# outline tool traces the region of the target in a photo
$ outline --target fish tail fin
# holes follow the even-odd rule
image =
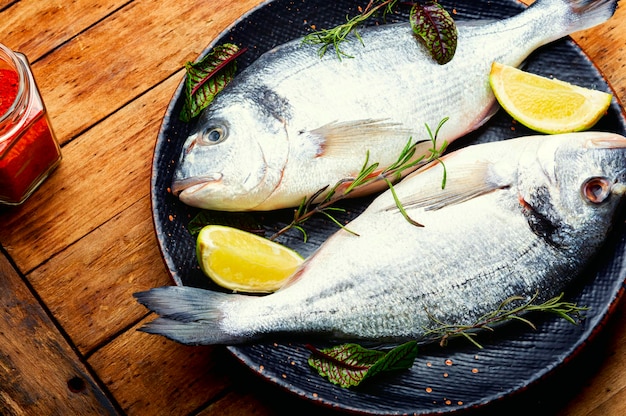
[[[189,345],[229,344],[240,343],[244,341],[243,336],[227,332],[223,327],[224,307],[229,304],[241,301],[242,295],[228,294],[191,287],[165,286],[133,294],[137,301],[161,316],[143,326],[139,330],[147,333],[161,335],[178,342]]]
[[[560,13],[564,15],[565,23],[565,32],[561,37],[572,33],[590,28],[605,22],[612,17],[616,10],[617,6],[618,0],[538,0],[529,7],[532,8],[546,8],[551,9],[545,13]]]

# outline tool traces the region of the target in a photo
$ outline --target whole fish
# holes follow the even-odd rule
[[[545,301],[561,293],[602,246],[626,196],[626,137],[609,133],[588,132],[549,136],[533,136],[472,146],[449,154],[444,159],[448,174],[446,189],[441,189],[442,168],[439,164],[429,165],[408,176],[394,188],[408,216],[424,226],[413,225],[402,215],[390,190],[378,196],[366,210],[346,226],[352,233],[341,229],[324,242],[294,273],[284,287],[264,297],[225,293],[189,287],[166,286],[135,294],[139,302],[161,315],[142,330],[188,344],[230,344],[247,342],[282,333],[320,335],[336,339],[390,341],[413,339],[424,342],[430,340],[427,331],[443,323],[453,325],[471,325],[486,313],[495,311],[508,298],[519,295],[527,301],[537,294],[536,302]]]
[[[495,61],[513,66],[519,66],[531,52],[549,42],[605,21],[611,17],[616,7],[616,0],[539,0],[519,15],[503,20],[484,24],[458,22],[458,44],[454,59],[445,65],[437,64],[413,34],[409,22],[360,29],[362,43],[355,40],[341,45],[343,51],[353,57],[340,59],[330,51],[320,59],[317,45],[304,45],[300,38],[268,51],[235,78],[200,116],[195,129],[185,141],[170,189],[186,204],[201,208],[230,211],[269,210],[295,206],[325,187],[356,176],[362,167],[369,151],[369,162],[378,162],[381,170],[396,161],[408,141],[420,142],[415,156],[429,155],[431,146],[425,125],[433,129],[445,118],[449,117],[438,136],[438,148],[445,140],[449,143],[482,125],[498,108],[488,82],[491,64]]]

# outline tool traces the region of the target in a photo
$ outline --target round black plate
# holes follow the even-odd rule
[[[580,325],[573,325],[560,318],[534,316],[537,331],[515,323],[479,339],[485,348],[480,350],[467,342],[454,342],[444,348],[435,345],[423,348],[412,369],[376,379],[356,389],[342,389],[321,378],[306,364],[310,352],[298,341],[270,340],[266,343],[227,347],[239,360],[266,379],[303,398],[339,409],[366,414],[433,414],[478,407],[520,391],[542,379],[576,355],[581,348],[601,327],[622,294],[626,271],[625,259],[626,229],[620,222],[614,239],[596,262],[585,272],[581,282],[567,293],[567,299],[590,308]],[[178,117],[182,104],[182,84],[175,92],[166,114],[156,143],[152,175],[152,192],[153,218],[162,255],[175,283],[218,290],[199,270],[195,257],[195,243],[186,226],[198,211],[184,205],[169,192],[175,162],[191,126],[179,121]],[[266,50],[310,31],[311,27],[328,28],[345,21],[346,15],[354,16],[367,1],[343,0],[276,0],[263,4],[242,17],[210,44],[204,54],[216,45],[230,42],[249,49],[238,61],[239,69],[244,68]],[[564,39],[534,52],[524,68],[530,72],[551,76],[586,87],[609,91],[607,84],[590,61],[571,40]],[[525,7],[512,0],[460,0],[439,2],[458,19],[499,19],[519,13]],[[514,123],[502,110],[487,125],[455,143],[455,147],[533,133]],[[310,239],[305,243],[298,232],[288,233],[280,241],[307,256],[337,228],[322,218],[314,218],[306,224]],[[292,210],[249,214],[270,233],[291,220]],[[598,130],[625,133],[624,117],[614,101],[608,114],[594,127]],[[347,203],[347,219],[357,214],[370,200],[364,199]],[[407,18],[406,12],[388,17],[387,22]],[[231,221],[247,221],[249,217],[232,216]]]

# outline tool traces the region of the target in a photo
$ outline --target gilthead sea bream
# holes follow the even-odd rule
[[[409,139],[421,143],[417,153],[428,155],[431,146],[425,125],[434,130],[443,118],[449,117],[438,137],[438,147],[445,141],[450,142],[481,126],[498,109],[487,79],[493,61],[512,66],[520,65],[536,48],[569,34],[605,22],[614,12],[617,0],[539,0],[519,15],[496,22],[458,22],[458,46],[454,58],[444,66],[436,63],[413,34],[409,22],[365,28],[359,31],[363,43],[356,40],[342,44],[341,49],[352,57],[340,59],[330,50],[320,59],[317,45],[304,45],[299,38],[267,52],[232,80],[200,116],[196,126],[184,144],[173,179],[172,190],[185,204],[201,208],[230,211],[267,210],[296,206],[322,188],[357,175],[369,151],[369,162],[379,162],[381,169],[395,162]]]
[[[267,296],[246,296],[189,287],[167,286],[135,294],[139,301],[161,316],[142,329],[187,344],[230,344],[248,342],[282,333],[315,335],[339,339],[385,341],[408,340],[428,341],[427,331],[441,323],[452,325],[469,325],[485,314],[494,311],[509,297],[520,296],[527,300],[537,295],[536,302],[546,301],[563,292],[604,243],[626,196],[626,138],[612,133],[586,132],[549,136],[532,136],[466,147],[444,157],[448,177],[445,189],[441,189],[442,169],[440,164],[428,165],[403,179],[394,189],[409,216],[424,227],[414,226],[402,216],[390,190],[378,196],[362,214],[346,225],[354,234],[341,228],[326,241],[298,268],[284,287]]]

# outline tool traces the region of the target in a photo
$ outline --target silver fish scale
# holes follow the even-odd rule
[[[202,208],[225,210],[269,210],[299,205],[302,200],[328,185],[357,174],[368,152],[371,160],[387,166],[394,162],[409,139],[416,141],[428,140],[425,124],[434,129],[442,119],[449,117],[437,138],[450,142],[477,128],[490,118],[497,106],[488,81],[491,64],[495,61],[516,67],[538,47],[580,29],[591,26],[609,17],[613,10],[609,7],[602,13],[585,14],[582,18],[570,10],[566,0],[540,0],[515,17],[483,25],[459,23],[458,45],[454,58],[445,65],[436,64],[416,38],[407,22],[365,28],[360,31],[363,44],[354,39],[341,45],[342,50],[354,58],[339,59],[331,48],[321,60],[316,45],[303,45],[299,39],[280,46],[262,55],[231,82],[200,117],[197,130],[188,139],[176,171],[173,188],[183,202]],[[223,142],[205,145],[198,138],[216,127],[225,133]],[[200,183],[190,178],[216,178],[219,174],[220,180],[185,192],[183,183]],[[329,128],[334,122],[343,127],[339,132]],[[345,135],[347,125],[353,132]]]
[[[324,244],[324,253],[319,252],[310,259],[305,269],[307,285],[294,285],[264,299],[246,305],[243,312],[238,304],[233,316],[239,326],[239,317],[248,315],[247,310],[254,316],[265,316],[264,323],[268,330],[297,331],[304,328],[311,332],[343,331],[343,337],[372,339],[397,338],[422,338],[424,330],[437,325],[430,316],[449,324],[466,324],[497,308],[504,298],[515,295],[530,297],[542,286],[538,281],[547,277],[541,270],[553,270],[560,277],[562,270],[554,269],[554,263],[563,261],[529,230],[521,213],[502,218],[502,213],[492,207],[496,196],[492,195],[479,202],[470,202],[443,210],[416,216],[426,225],[423,229],[412,227],[396,212],[374,217],[364,213],[362,223],[354,222],[348,225],[358,233],[361,225],[368,228],[358,237],[341,231]],[[572,272],[577,264],[569,264],[565,268]],[[249,323],[255,326],[260,323],[257,319]],[[468,235],[474,243],[467,246]],[[540,292],[551,296],[553,290]],[[507,281],[506,276],[516,276],[513,280]],[[326,286],[320,292],[318,284]],[[417,258],[410,253],[419,253]]]
[[[608,231],[617,201],[623,198],[622,189],[605,211],[581,199],[580,186],[588,173],[592,176],[598,172],[619,183],[626,181],[624,170],[615,160],[625,163],[625,149],[577,152],[594,133],[552,138],[535,137],[476,146],[457,152],[460,156],[447,159],[450,183],[463,176],[468,162],[478,157],[500,163],[503,157],[514,170],[507,170],[509,176],[500,178],[501,187],[459,203],[432,210],[421,208],[408,209],[408,213],[424,227],[417,227],[408,223],[397,210],[384,209],[395,202],[389,192],[381,195],[366,211],[346,226],[359,236],[341,230],[329,238],[305,263],[292,284],[267,297],[234,301],[226,306],[229,317],[221,322],[221,329],[230,334],[286,332],[329,333],[342,338],[387,340],[424,339],[427,330],[438,326],[440,322],[450,325],[472,325],[483,315],[498,309],[504,300],[515,295],[528,300],[537,294],[536,303],[558,295],[598,248]],[[581,215],[572,223],[554,224],[565,230],[566,244],[556,246],[529,225],[527,207],[519,201],[534,192],[569,197],[535,203],[532,208],[539,216],[546,209],[559,211],[557,218],[575,218],[568,213],[577,212]],[[439,174],[431,170],[403,180],[397,187],[398,195],[419,194],[433,188],[431,180]],[[557,152],[553,142],[571,150],[559,155],[556,167],[548,159]],[[534,186],[518,187],[520,178],[532,178]],[[553,167],[558,181],[546,174],[546,165]],[[551,193],[537,191],[551,186]]]
[[[399,200],[407,203],[407,213],[424,226],[418,227],[410,223],[400,214],[390,190],[375,199],[364,212],[346,226],[358,236],[342,229],[330,237],[299,268],[284,287],[272,294],[260,297],[222,293],[188,287],[163,287],[136,294],[138,300],[162,316],[142,329],[148,332],[160,334],[188,344],[229,344],[250,341],[272,333],[321,334],[335,337],[384,341],[410,339],[429,341],[428,330],[442,322],[449,325],[471,325],[484,314],[496,310],[510,296],[520,296],[527,299],[537,294],[536,302],[546,300],[561,293],[602,245],[626,195],[626,138],[612,133],[587,132],[562,135],[525,137],[467,147],[444,158],[449,178],[445,189],[441,189],[441,170],[429,166],[403,179],[395,188]],[[529,218],[546,217],[552,212],[552,227],[561,233],[562,244],[556,245],[529,224]]]
[[[568,135],[518,138],[468,147],[443,157],[448,171],[448,183],[442,191],[440,171],[429,167],[404,179],[394,189],[410,215],[425,227],[414,227],[401,216],[389,191],[377,197],[361,215],[346,226],[359,236],[340,230],[321,245],[296,272],[286,286],[273,294],[261,297],[229,294],[189,287],[165,287],[135,294],[138,300],[161,316],[142,329],[188,344],[228,344],[248,342],[272,333],[317,333],[354,339],[389,340],[412,338],[420,340],[438,323],[470,325],[479,317],[498,308],[509,296],[531,297],[537,293],[539,302],[561,293],[602,246],[626,193],[626,138],[609,133],[589,132]],[[243,81],[234,81],[200,120],[200,132],[189,137],[190,146],[182,152],[194,163],[181,166],[179,172],[198,170],[225,192],[217,200],[235,203],[223,209],[272,209],[279,200],[296,202],[351,172],[348,154],[354,154],[357,168],[361,168],[365,151],[370,150],[374,160],[384,162],[384,151],[366,140],[355,143],[323,141],[334,127],[344,131],[354,118],[336,118],[346,113],[341,89],[334,88],[340,106],[327,105],[333,70],[351,64],[359,71],[368,71],[356,60],[324,60],[331,69],[313,83],[306,77],[307,65],[286,65],[287,81],[278,80],[280,65],[271,66],[269,57],[254,89],[246,89]],[[470,60],[490,45],[493,58],[520,60],[539,44],[605,20],[614,12],[616,0],[538,0],[524,14],[487,26],[462,29],[457,59],[437,70],[442,78],[429,78],[422,87],[393,86],[397,100],[440,84],[440,94],[456,88],[457,94],[441,108],[448,110],[467,105],[465,91],[473,90],[474,102],[458,114],[468,115],[445,124],[445,136],[468,128],[489,112],[482,100],[490,96],[483,78],[472,78]],[[411,104],[379,100],[385,107],[373,113],[356,113],[367,129],[381,134],[381,120],[393,106],[400,116],[410,114]],[[383,90],[373,83],[371,88],[349,89],[365,110],[371,111]],[[510,34],[530,50],[509,52],[498,49]],[[255,183],[254,173],[243,167],[251,167],[265,179],[278,178],[267,190],[246,185]],[[402,125],[402,134],[419,122],[394,119],[385,121],[384,126]],[[205,173],[199,166],[207,161],[230,164],[222,172],[213,166]],[[382,69],[392,58],[381,53],[372,69]],[[197,186],[198,178],[181,178],[198,190],[208,190],[213,183]],[[422,99],[420,109],[438,106],[436,98]],[[334,152],[341,155],[337,168],[325,154]],[[380,143],[388,144],[402,135],[388,133]],[[241,206],[238,191],[254,199]],[[249,142],[235,135],[244,131],[255,140]],[[587,9],[581,17],[565,6]],[[256,76],[251,65],[240,79]],[[255,116],[270,115],[265,128]],[[226,101],[229,94],[239,106],[229,106]],[[292,45],[269,53],[279,56]],[[245,154],[244,164],[230,160]],[[261,160],[251,159],[260,148]],[[449,80],[461,80],[459,85],[451,86]],[[473,30],[473,39],[461,37]],[[321,101],[308,103],[307,96]],[[291,88],[297,93],[286,97]],[[271,134],[282,130],[288,135]],[[448,73],[452,67],[461,73]],[[403,147],[407,139],[397,140]],[[397,77],[412,72],[400,71]]]

